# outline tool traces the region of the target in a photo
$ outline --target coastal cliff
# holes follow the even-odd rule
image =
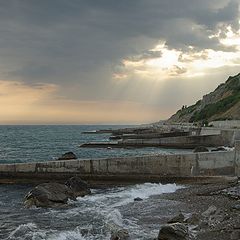
[[[235,76],[230,76],[225,83],[220,84],[214,91],[208,94],[203,96],[203,98],[195,103],[195,104],[188,107],[184,106],[173,115],[166,121],[169,123],[194,122],[209,122],[215,120],[240,120],[240,73]]]

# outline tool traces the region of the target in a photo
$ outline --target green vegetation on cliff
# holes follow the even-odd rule
[[[208,122],[214,120],[239,119],[240,119],[240,110],[238,105],[240,104],[240,74],[233,77],[229,77],[225,83],[221,84],[212,92],[204,96],[202,100],[200,100],[195,104],[188,107],[184,106],[175,114],[167,121],[172,122]]]

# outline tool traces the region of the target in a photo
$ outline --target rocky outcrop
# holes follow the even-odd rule
[[[68,180],[65,184],[55,183],[44,183],[39,185],[34,188],[26,195],[24,199],[24,203],[25,207],[30,207],[34,206],[39,207],[57,207],[61,206],[66,205],[69,199],[74,200],[76,200],[76,197],[82,196],[81,197],[91,193],[91,192],[87,183],[76,177],[73,177]]]
[[[233,120],[240,120],[240,72],[237,76],[229,77],[225,83],[221,84],[212,92],[203,96],[203,98],[195,103],[195,104],[188,107],[184,106],[173,115],[166,121],[169,123],[196,122],[204,124],[216,120],[220,119],[224,120],[228,119]]]
[[[60,158],[59,156],[58,160],[68,160],[77,159],[77,156],[72,152],[68,152],[64,153]]]

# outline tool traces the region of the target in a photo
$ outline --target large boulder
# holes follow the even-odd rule
[[[77,159],[77,156],[72,152],[68,152],[64,153],[60,158],[59,156],[58,160],[68,160]]]
[[[74,192],[75,197],[82,197],[91,193],[91,191],[87,182],[84,181],[77,177],[73,177],[71,178],[65,182],[65,184],[70,190]]]
[[[33,189],[25,196],[24,201],[25,199],[24,204],[26,207],[30,207],[34,206],[39,207],[56,207],[61,206],[67,203],[68,199],[76,200],[75,195],[73,191],[70,188],[63,184],[55,183],[44,183],[37,186]]]
[[[181,223],[174,223],[170,224],[167,224],[162,226],[159,232],[158,239],[159,240],[185,240],[189,239],[189,235],[188,228],[187,226]]]
[[[201,146],[197,147],[193,150],[194,153],[203,152],[209,152],[208,148]]]

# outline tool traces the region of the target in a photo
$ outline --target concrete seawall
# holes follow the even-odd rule
[[[240,175],[240,141],[236,141],[235,151],[212,152],[206,153],[173,154],[167,155],[142,156],[136,157],[109,158],[95,159],[86,159],[59,161],[55,161],[32,163],[0,164],[0,182],[37,182],[49,180],[64,180],[74,175],[77,175],[86,180],[95,181],[129,181],[137,181],[164,180],[169,181],[177,179],[182,179],[223,175],[226,176]]]

